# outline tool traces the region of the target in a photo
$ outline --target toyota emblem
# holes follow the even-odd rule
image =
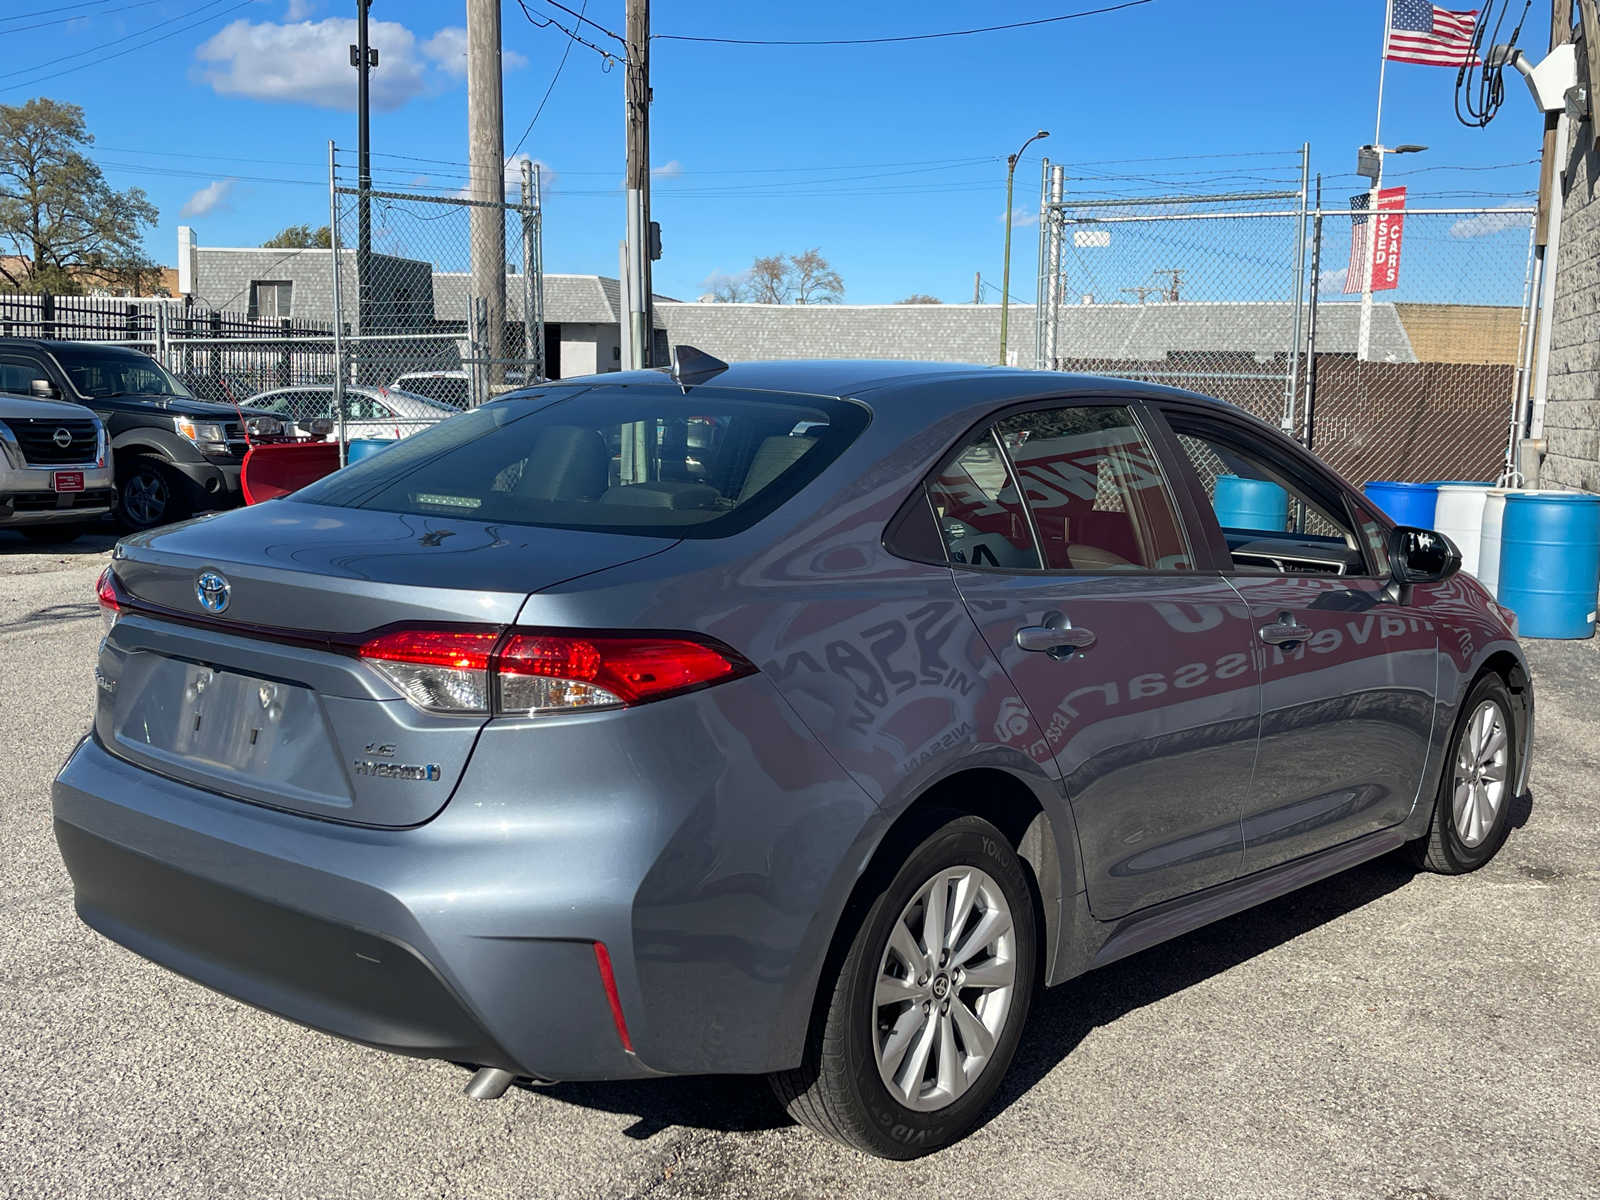
[[[207,571],[201,574],[196,581],[196,593],[202,607],[212,614],[219,614],[225,611],[229,603],[231,587],[227,580],[216,572]]]
[[[72,434],[67,428],[63,427],[57,429],[54,433],[52,439],[57,446],[64,449],[68,448],[71,444],[72,440]]]

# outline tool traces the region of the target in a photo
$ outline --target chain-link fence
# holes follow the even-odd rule
[[[538,167],[524,161],[516,199],[505,203],[349,187],[340,181],[336,155],[331,161],[333,297],[344,385],[356,389],[378,387],[418,394],[456,408],[475,407],[502,392],[545,377],[543,280]]]
[[[1526,387],[1526,322],[1533,208],[1414,208],[1382,213],[1382,235],[1370,248],[1363,213],[1310,208],[1301,189],[1200,196],[1074,199],[1047,165],[1041,207],[1035,363],[1038,367],[1150,380],[1217,396],[1293,433],[1358,484],[1374,478],[1496,479],[1506,463],[1508,433],[1520,390]],[[1368,271],[1380,286],[1363,293]]]

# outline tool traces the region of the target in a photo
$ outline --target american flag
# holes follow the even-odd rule
[[[1351,196],[1350,201],[1352,213],[1352,240],[1350,256],[1343,288],[1343,295],[1363,293],[1363,279],[1366,266],[1366,250],[1368,227],[1367,211],[1369,207],[1370,193],[1364,192]]]
[[[1472,52],[1472,38],[1479,11],[1456,12],[1439,7],[1424,0],[1391,0],[1389,27],[1384,56],[1391,61],[1458,68],[1463,65],[1482,66],[1481,62]]]

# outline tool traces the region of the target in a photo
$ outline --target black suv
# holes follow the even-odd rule
[[[65,399],[94,410],[107,427],[114,456],[119,518],[130,528],[141,530],[187,518],[199,510],[235,507],[241,501],[240,474],[247,443],[237,409],[196,399],[183,384],[148,354],[126,347],[100,343],[0,337],[0,390],[41,399]]]

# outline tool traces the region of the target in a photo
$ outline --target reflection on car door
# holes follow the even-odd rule
[[[1381,528],[1360,515],[1335,479],[1247,423],[1170,407],[1165,411],[1182,453],[1187,478],[1213,539],[1220,533],[1234,566],[1227,576],[1249,606],[1262,677],[1262,736],[1254,783],[1245,802],[1245,874],[1400,823],[1412,809],[1426,763],[1437,681],[1437,631],[1427,615],[1385,600],[1386,564],[1380,558]]]
[[[1009,673],[1045,740],[1060,769],[1079,831],[1091,909],[1105,920],[1233,878],[1239,866],[1241,802],[1249,787],[1258,733],[1258,692],[1249,625],[1237,595],[1222,578],[1194,571],[1163,472],[1129,407],[1099,404],[1027,412],[1007,418],[973,439],[929,487],[960,591],[992,650]],[[1084,646],[1046,651],[1020,648],[1017,631],[1063,629],[1068,623]],[[992,734],[1003,743],[1012,737],[1003,713]]]

